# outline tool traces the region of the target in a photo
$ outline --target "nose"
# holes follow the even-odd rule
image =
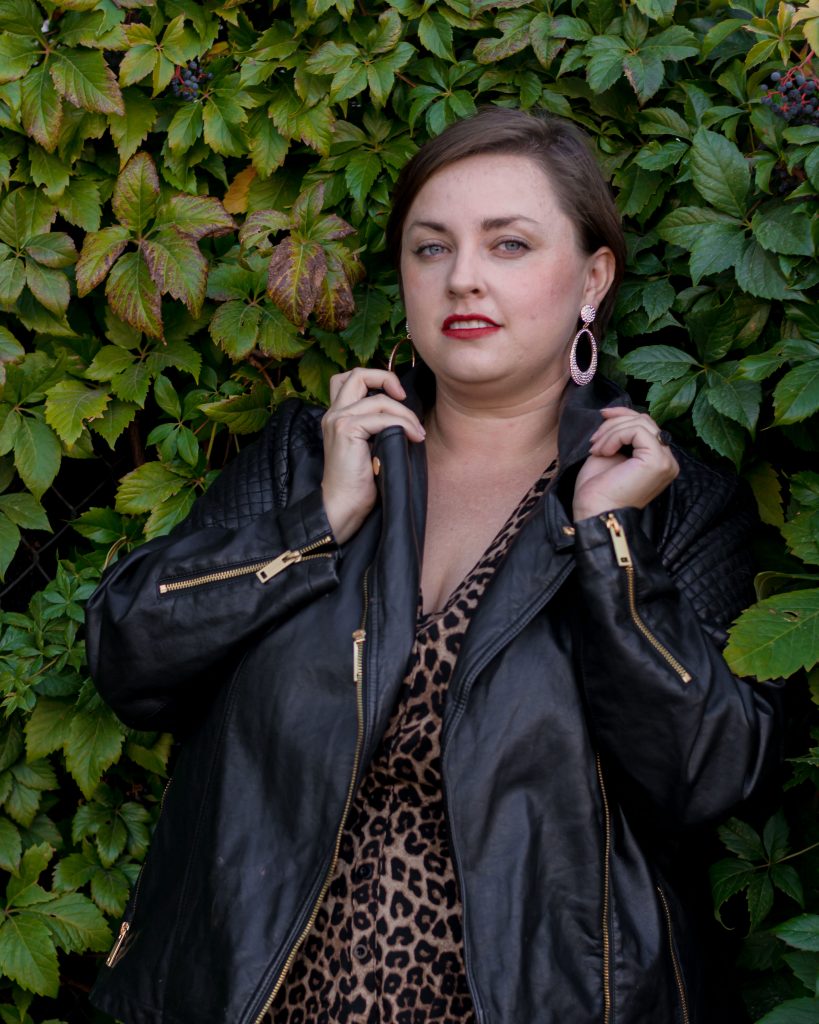
[[[484,289],[482,268],[478,250],[472,247],[462,246],[457,249],[454,258],[450,261],[447,285],[449,293],[454,296],[481,294]]]

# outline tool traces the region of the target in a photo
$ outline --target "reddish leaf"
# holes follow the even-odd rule
[[[159,289],[150,274],[147,263],[142,253],[138,251],[127,253],[118,260],[111,271],[106,286],[106,295],[115,314],[135,328],[152,337],[161,338],[163,334],[161,315],[161,299]]]
[[[265,254],[271,251],[270,235],[287,230],[291,224],[289,216],[277,210],[263,209],[249,215],[239,232],[239,238],[242,248],[258,248]]]
[[[236,229],[236,223],[217,198],[206,196],[174,195],[170,200],[158,219],[158,223],[171,224],[179,231],[190,238],[198,240],[204,237],[224,235]]]
[[[327,272],[327,263],[323,249],[315,242],[295,240],[291,235],[274,248],[268,269],[268,295],[292,322],[302,329],[317,300],[319,288]]]
[[[166,293],[182,301],[194,315],[198,315],[205,297],[205,292],[208,264],[194,240],[172,227],[168,227],[139,243],[151,276],[162,293]]]
[[[59,139],[63,115],[62,102],[45,66],[39,65],[27,73],[21,82],[21,110],[23,126],[26,132],[48,152],[53,152]]]
[[[151,157],[147,153],[141,152],[132,157],[118,177],[113,193],[112,204],[115,214],[122,224],[139,233],[155,215],[159,193],[159,180],[155,165]]]
[[[123,252],[130,237],[128,229],[120,225],[116,225],[86,235],[80,257],[76,266],[76,276],[77,292],[80,297],[86,295],[104,279],[111,267]]]
[[[335,332],[342,330],[347,327],[355,311],[355,303],[350,283],[346,275],[340,268],[330,267],[324,279],[321,283],[314,311],[317,323],[325,330]]]

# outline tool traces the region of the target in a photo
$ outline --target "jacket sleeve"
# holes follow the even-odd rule
[[[748,683],[733,677],[721,654],[726,628],[752,599],[749,542],[752,522],[738,484],[698,465],[698,472],[676,481],[666,499],[671,510],[657,544],[643,530],[641,512],[629,507],[576,523],[578,577],[581,599],[577,626],[585,689],[593,728],[602,752],[669,818],[685,825],[711,820],[748,797],[779,756],[778,685]]]
[[[285,465],[275,465],[289,439],[293,408],[275,418],[260,441],[244,450],[195,506],[187,520],[169,535],[144,544],[108,570],[86,607],[87,651],[92,676],[102,696],[126,724],[143,729],[177,729],[207,697],[210,687],[236,664],[251,640],[303,605],[336,586],[338,553],[323,507],[320,489],[309,491],[284,506]],[[289,558],[267,582],[262,582],[255,571],[286,552],[308,553],[316,557]]]

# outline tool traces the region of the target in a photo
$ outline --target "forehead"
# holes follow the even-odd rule
[[[486,153],[464,158],[442,168],[431,175],[419,190],[410,206],[404,227],[410,227],[415,219],[429,209],[455,217],[471,216],[481,219],[518,215],[535,216],[553,216],[561,211],[559,201],[548,175],[539,163],[527,156],[504,153],[498,154]]]

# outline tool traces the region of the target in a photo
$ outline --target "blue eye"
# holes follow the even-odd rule
[[[435,256],[439,255],[445,251],[444,246],[439,243],[429,243],[419,246],[415,251],[416,255],[426,256]]]
[[[498,244],[502,251],[512,253],[517,253],[525,250],[529,248],[527,244],[518,239],[505,239]]]

